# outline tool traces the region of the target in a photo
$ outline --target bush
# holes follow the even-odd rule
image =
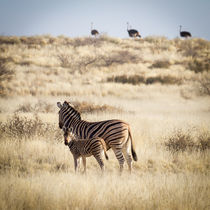
[[[202,151],[204,151],[208,149],[210,149],[210,134],[208,132],[204,132],[203,134],[198,136],[199,149]]]
[[[175,133],[174,134],[173,136],[169,137],[167,141],[165,143],[166,148],[170,151],[175,152],[182,151],[182,152],[188,149],[192,149],[194,147],[194,143],[191,136],[188,134],[183,133],[181,130],[180,130]]]
[[[168,60],[158,60],[154,62],[150,67],[151,68],[169,68],[171,64]]]
[[[159,83],[169,85],[178,84],[179,86],[182,82],[182,80],[178,78],[172,76],[166,75],[168,76],[160,76],[152,77],[148,77],[145,82],[147,84]]]
[[[119,76],[115,76],[109,77],[107,78],[107,82],[112,82],[121,83],[125,84],[126,83],[134,85],[142,84],[151,85],[149,84],[159,83],[169,85],[178,84],[179,86],[182,82],[182,80],[178,78],[171,76],[168,75],[164,76],[157,76],[145,78],[144,76],[138,75],[129,75],[131,76],[125,75],[121,75]]]
[[[122,75],[120,76],[116,76],[108,77],[107,80],[109,82],[124,83],[122,84],[126,83],[136,85],[140,83],[144,83],[145,78],[143,76],[137,75],[132,75],[130,76],[126,75]]]
[[[0,44],[8,44],[12,45],[19,44],[21,42],[19,38],[20,37],[14,36],[0,36]]]
[[[196,56],[196,58],[204,56],[209,53],[210,47],[210,42],[206,40],[202,39],[193,39],[187,40],[175,39],[173,40],[175,47],[176,47],[178,52],[181,52],[183,56],[195,58]]]
[[[9,81],[11,80],[13,75],[14,75],[14,71],[8,68],[6,64],[1,60],[0,61],[0,85],[1,83],[1,82],[7,80],[5,81]]]
[[[4,80],[5,81],[9,82],[13,77],[14,75],[14,71],[9,68],[6,64],[5,61],[0,59],[0,95],[5,95],[5,90],[6,90],[3,84]]]
[[[1,135],[4,135],[10,138],[21,139],[26,139],[35,137],[45,137],[54,138],[57,132],[54,125],[47,123],[42,122],[40,118],[36,115],[31,119],[25,118],[27,117],[22,117],[17,114],[15,114],[10,118],[8,119],[6,123],[0,123],[0,127]]]
[[[198,91],[199,95],[208,95],[209,97],[210,93],[210,75],[208,74],[205,75],[205,74],[200,78],[198,80],[197,93]]]
[[[208,149],[210,149],[210,132],[204,132],[200,133],[196,136],[193,136],[190,131],[188,133],[184,133],[182,130],[178,130],[174,132],[172,136],[168,137],[165,142],[164,145],[167,149],[168,150],[172,152],[172,153],[188,151],[204,151]]]
[[[188,63],[188,68],[196,73],[207,71],[210,71],[210,63],[209,59],[193,59],[189,62]]]
[[[129,51],[125,50],[121,50],[117,51],[114,51],[111,53],[107,55],[101,55],[96,53],[96,52],[91,55],[89,55],[78,57],[71,54],[66,54],[64,53],[57,55],[58,60],[59,60],[62,67],[66,68],[70,68],[78,70],[81,72],[87,69],[88,66],[104,67],[106,66],[107,67],[111,66],[115,64],[134,63],[136,63],[140,60],[137,55]]]
[[[133,63],[138,63],[139,59],[140,60],[138,57],[138,56],[131,52],[126,50],[121,50],[117,51],[114,51],[113,54],[107,55],[109,56],[103,57],[101,55],[101,60],[104,61],[104,65],[102,66],[111,66],[112,64],[116,64]]]

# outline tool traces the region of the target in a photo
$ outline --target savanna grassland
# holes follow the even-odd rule
[[[30,37],[0,37],[0,179],[0,209],[133,209],[196,209],[203,210],[210,209],[210,62],[210,42],[205,40],[196,38],[184,40],[178,38],[170,40],[164,37],[147,37],[143,39],[122,39],[103,36],[96,38],[85,37],[81,38],[55,37],[47,35]],[[119,177],[118,168],[118,163],[112,151],[108,151],[109,160],[105,162],[106,172],[102,177],[100,169],[94,158],[87,158],[87,175],[74,174],[73,158],[63,141],[62,131],[58,127],[58,109],[55,102],[69,100],[81,113],[82,118],[88,121],[96,121],[116,118],[126,121],[130,124],[136,150],[138,157],[138,161],[133,163],[133,170],[131,176],[128,172],[126,163],[123,175]]]

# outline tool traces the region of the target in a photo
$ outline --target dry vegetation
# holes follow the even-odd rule
[[[0,209],[209,209],[210,179],[210,73],[210,42],[202,39],[194,39],[184,40],[178,39],[169,40],[164,37],[147,37],[143,39],[121,39],[102,36],[96,39],[88,37],[72,39],[64,36],[52,37],[47,35],[30,37],[0,37],[0,120]],[[138,157],[138,162],[133,163],[133,174],[129,175],[126,167],[123,175],[119,178],[118,171],[118,163],[112,151],[108,151],[109,161],[105,161],[106,172],[102,178],[100,170],[95,160],[90,157],[87,161],[87,175],[74,175],[73,161],[72,156],[63,142],[62,132],[58,127],[58,110],[55,102],[69,100],[82,114],[82,118],[91,121],[119,118],[130,123]]]

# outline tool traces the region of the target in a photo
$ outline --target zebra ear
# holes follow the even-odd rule
[[[70,106],[74,108],[74,106],[71,102],[67,101],[69,102],[65,101],[64,100],[64,105]]]
[[[66,101],[64,101],[63,105],[64,107],[68,107],[69,103]]]
[[[57,102],[58,109],[59,107],[61,109],[62,108],[62,104],[59,102]]]

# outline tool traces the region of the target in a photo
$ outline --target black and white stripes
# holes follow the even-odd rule
[[[66,127],[63,128],[64,132],[64,141],[66,146],[67,144],[74,158],[75,172],[77,171],[77,164],[78,158],[82,157],[84,166],[84,172],[86,172],[86,162],[85,158],[90,156],[94,156],[100,166],[102,171],[104,171],[104,163],[102,157],[103,152],[105,156],[108,161],[108,157],[106,153],[106,145],[103,139],[99,137],[96,137],[91,139],[85,140],[87,139],[80,139],[73,134],[69,128],[64,128]]]
[[[62,130],[63,127],[68,128],[72,127],[72,132],[81,139],[89,139],[97,137],[103,138],[107,146],[107,150],[111,148],[115,154],[115,155],[119,162],[120,168],[120,172],[122,172],[125,159],[126,159],[130,172],[131,170],[131,165],[132,159],[128,149],[131,145],[131,151],[133,159],[137,162],[137,156],[134,147],[129,124],[123,121],[114,119],[110,120],[95,122],[89,122],[82,120],[79,112],[73,108],[71,104],[65,101],[62,105],[59,101],[57,105],[59,108],[59,126]]]

